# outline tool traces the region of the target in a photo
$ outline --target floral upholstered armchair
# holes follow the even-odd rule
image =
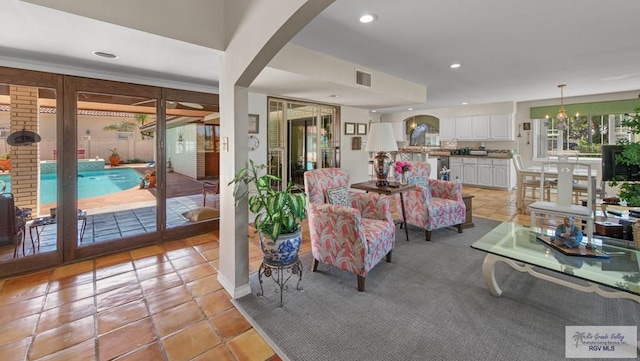
[[[327,168],[304,172],[305,191],[308,196],[307,213],[313,257],[313,272],[317,271],[318,263],[322,262],[357,275],[358,291],[364,291],[365,279],[371,269],[385,256],[387,263],[391,261],[392,250],[395,244],[396,229],[390,211],[390,200],[386,195],[349,192],[349,175],[347,171],[339,168]]]
[[[445,227],[456,226],[460,234],[462,230],[462,225],[465,221],[466,208],[462,196],[462,183],[429,179],[430,165],[425,162],[404,162],[409,164],[409,169],[405,174],[408,183],[415,183],[417,187],[408,191],[404,195],[406,223],[425,229],[426,240],[431,241],[431,231]],[[397,209],[401,209],[400,197],[396,196]],[[399,181],[402,174],[394,173],[394,180]],[[402,217],[402,211],[398,215]]]

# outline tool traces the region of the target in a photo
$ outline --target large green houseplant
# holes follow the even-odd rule
[[[624,181],[619,181],[615,180],[609,183],[613,186],[619,185],[619,198],[626,201],[628,206],[636,207],[640,206],[640,182]],[[640,166],[640,142],[634,141],[636,142],[625,139],[619,142],[619,144],[623,145],[623,149],[616,159],[616,163],[631,166]],[[629,116],[622,120],[621,125],[629,128],[629,132],[636,136],[640,133],[640,106],[634,110],[635,114]]]
[[[249,210],[256,215],[254,225],[260,236],[261,246],[266,258],[277,264],[283,264],[294,261],[301,242],[301,232],[300,221],[306,218],[306,194],[290,182],[284,190],[279,190],[272,188],[272,184],[278,185],[282,182],[281,178],[266,173],[267,166],[263,164],[256,165],[250,160],[249,166],[239,170],[235,177],[228,185],[234,185],[234,194],[236,205],[244,199],[248,199]],[[293,242],[288,242],[290,238],[294,238]],[[275,254],[275,253],[283,252],[287,254]]]

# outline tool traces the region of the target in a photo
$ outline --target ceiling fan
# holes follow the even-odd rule
[[[204,106],[198,103],[189,102],[177,101],[167,101],[167,107],[171,109],[173,109],[179,104],[190,108],[197,109],[204,109]],[[153,102],[156,100],[154,99],[149,99],[151,100],[147,100],[130,104],[133,106],[135,106]]]

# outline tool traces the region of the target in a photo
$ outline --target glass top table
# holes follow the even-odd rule
[[[495,279],[494,267],[497,262],[502,262],[521,272],[526,272],[535,277],[583,292],[593,292],[608,298],[628,298],[640,303],[640,251],[634,249],[616,246],[603,243],[602,239],[594,238],[594,243],[598,251],[602,252],[608,258],[598,258],[583,256],[568,256],[541,241],[536,237],[549,235],[532,232],[529,227],[507,222],[503,222],[470,246],[475,249],[487,252],[482,269],[484,282],[490,293],[498,298],[502,292]],[[567,281],[567,277],[559,278],[555,277],[553,272],[538,273],[535,268],[548,270],[589,282],[588,286]],[[606,290],[599,286],[608,286]]]

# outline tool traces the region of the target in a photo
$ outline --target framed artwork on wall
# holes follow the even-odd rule
[[[357,126],[357,134],[360,135],[366,135],[367,133],[367,124],[365,123],[358,123]]]
[[[523,130],[530,130],[531,128],[531,124],[530,122],[526,122],[524,123],[523,124]]]
[[[257,114],[249,114],[248,131],[248,133],[252,133],[255,134],[259,133],[259,115]]]
[[[352,150],[361,150],[362,148],[362,138],[357,136],[352,138]]]
[[[356,133],[356,124],[354,123],[345,123],[345,135],[355,135]]]

